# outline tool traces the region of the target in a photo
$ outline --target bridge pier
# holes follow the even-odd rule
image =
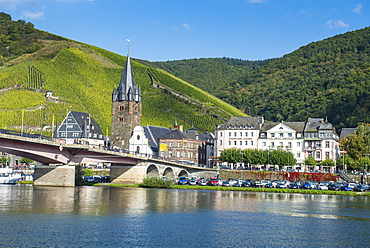
[[[35,167],[34,176],[34,186],[61,186],[66,187],[64,186],[74,187],[75,185],[75,166],[37,166]]]
[[[138,184],[143,182],[143,181],[146,177],[146,173],[147,167],[144,165],[137,164],[131,165],[124,165],[120,164],[122,165],[111,165],[110,170],[110,175],[111,183],[132,184]]]

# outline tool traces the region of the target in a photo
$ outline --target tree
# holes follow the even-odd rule
[[[4,156],[0,157],[0,163],[3,165],[7,165],[9,161],[9,158]]]
[[[27,158],[23,158],[23,156],[20,160],[21,165],[22,164],[26,164],[29,165],[31,163],[35,161],[32,160]]]
[[[304,160],[304,164],[309,165],[316,165],[317,163],[315,159],[311,156],[308,156],[308,158]]]
[[[225,150],[221,152],[219,159],[223,162],[232,163],[235,165],[237,162],[241,162],[243,159],[242,155],[241,150],[234,148],[230,148],[232,149],[225,149]]]
[[[10,15],[3,12],[0,12],[0,21],[3,20],[7,21],[11,21],[11,16]]]
[[[341,140],[340,141],[340,146],[343,150],[347,151],[348,156],[349,156],[354,159],[358,159],[364,155],[362,154],[367,154],[367,151],[368,149],[366,144],[364,138],[360,137],[356,135],[348,135],[348,136]]]

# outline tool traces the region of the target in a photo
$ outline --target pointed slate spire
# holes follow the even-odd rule
[[[112,100],[115,101],[132,101],[141,102],[142,100],[142,96],[140,90],[136,85],[134,79],[134,77],[130,60],[130,54],[128,54],[125,66],[118,89],[114,89],[112,96]]]

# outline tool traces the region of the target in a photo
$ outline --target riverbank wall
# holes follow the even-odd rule
[[[282,172],[264,171],[242,170],[220,170],[220,178],[225,180],[230,179],[244,179],[244,180],[248,179],[255,180],[279,180],[300,181],[339,181],[339,175],[330,173],[319,173],[297,172]]]

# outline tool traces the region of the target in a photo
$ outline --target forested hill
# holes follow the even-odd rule
[[[309,117],[328,117],[328,120],[338,127],[354,127],[361,122],[370,122],[370,27],[336,36],[322,41],[311,43],[287,55],[248,73],[233,85],[233,91],[238,92],[240,97],[226,100],[238,108],[245,109],[246,113],[253,115],[263,115],[266,119],[274,121],[302,121]]]
[[[163,69],[180,78],[218,97],[224,98],[230,88],[230,83],[245,75],[245,73],[260,67],[260,66],[268,63],[272,60],[254,61],[249,61],[224,57],[222,58],[208,58],[192,59],[158,62],[138,61],[149,66],[154,66]]]
[[[69,110],[89,113],[101,127],[105,134],[109,134],[112,117],[112,91],[119,84],[126,58],[103,49],[57,36],[34,28],[33,24],[21,20],[12,21],[10,15],[0,12],[0,129],[14,129],[51,134],[52,124],[61,123]],[[141,121],[142,125],[152,125],[166,127],[172,127],[175,121],[185,129],[194,127],[200,131],[214,131],[215,125],[223,123],[232,116],[246,116],[246,114],[221,100],[161,69],[146,66],[131,59],[135,80],[142,93],[143,114]],[[52,97],[45,97],[46,91],[52,91]]]

